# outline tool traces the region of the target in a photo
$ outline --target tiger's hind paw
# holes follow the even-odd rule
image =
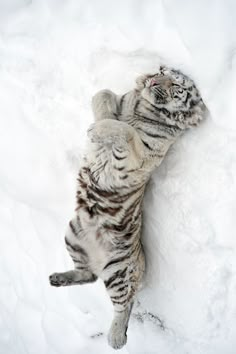
[[[127,336],[123,331],[115,330],[110,330],[109,334],[108,335],[108,342],[111,347],[115,349],[120,349],[126,344],[127,340]]]
[[[133,128],[129,126],[125,123],[124,122],[116,121],[108,119],[109,120],[104,120],[91,124],[87,132],[88,136],[92,142],[104,144],[118,144],[123,145],[129,142],[133,137]]]

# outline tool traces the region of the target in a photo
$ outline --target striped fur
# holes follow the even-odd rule
[[[55,273],[50,276],[51,285],[61,286],[93,282],[99,277],[103,280],[114,307],[114,318],[108,336],[109,344],[116,349],[121,348],[126,342],[126,333],[133,302],[144,272],[145,262],[140,237],[142,222],[142,202],[146,184],[154,167],[159,165],[163,159],[169,147],[184,130],[199,123],[203,115],[204,105],[195,86],[191,80],[179,72],[165,68],[160,68],[158,74],[145,76],[138,78],[136,89],[120,97],[108,90],[100,91],[93,99],[92,104],[96,121],[88,131],[89,140],[86,153],[78,177],[77,203],[76,214],[69,224],[65,239],[67,249],[74,263],[74,270],[63,273]]]

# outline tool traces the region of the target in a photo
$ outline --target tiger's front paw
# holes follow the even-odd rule
[[[51,285],[56,287],[65,286],[70,284],[70,279],[67,277],[62,273],[53,273],[53,274],[49,276],[49,281]],[[72,280],[71,281],[72,283]]]
[[[117,328],[112,328],[109,333],[108,336],[108,342],[111,347],[115,349],[120,349],[126,344],[127,340],[127,334],[122,331],[121,331]]]

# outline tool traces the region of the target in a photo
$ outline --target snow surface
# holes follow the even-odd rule
[[[138,73],[153,72],[160,62],[182,69],[196,81],[211,114],[201,127],[185,134],[170,151],[162,165],[153,175],[147,191],[144,206],[145,214],[143,238],[148,265],[145,285],[138,297],[139,301],[130,322],[127,345],[119,353],[200,354],[236,354],[236,112],[235,103],[236,81],[236,4],[234,0],[144,0],[99,0],[0,0],[0,105],[1,114],[0,161],[0,222],[1,226],[0,289],[0,354],[37,354],[114,353],[105,340],[112,317],[112,306],[102,283],[76,287],[55,289],[49,286],[48,275],[53,272],[70,269],[72,264],[64,246],[64,231],[74,209],[75,198],[76,174],[86,138],[86,130],[92,119],[90,104],[91,96],[99,89],[110,88],[119,94],[131,89]]]

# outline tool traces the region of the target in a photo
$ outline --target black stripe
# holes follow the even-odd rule
[[[185,101],[184,102],[185,106],[186,105],[188,101],[191,97],[191,95],[188,91],[187,94]]]
[[[112,153],[114,157],[118,160],[122,160],[126,158],[128,156],[121,157],[117,156],[112,149]]]
[[[78,270],[83,270],[88,269],[86,267],[76,266],[75,265],[75,269]]]
[[[124,236],[123,236],[125,240],[129,240],[133,235],[135,233],[131,232],[126,233]]]
[[[99,171],[104,169],[108,162],[109,161],[105,161],[105,163],[101,165],[101,164],[94,170],[91,171],[91,173],[92,175]]]
[[[119,112],[121,115],[122,111],[123,105],[125,98],[126,94],[125,94],[121,97],[120,101]]]
[[[134,107],[134,113],[136,113],[136,111],[139,105],[140,101],[138,98],[137,100]]]
[[[118,292],[122,291],[127,288],[128,288],[128,285],[127,284],[121,287],[116,290]]]
[[[77,245],[71,245],[71,244],[65,236],[65,241],[66,245],[70,247],[74,252],[78,252],[82,254],[84,256],[88,257],[88,256],[85,250],[81,247]]]
[[[104,213],[108,214],[112,216],[114,216],[123,208],[120,206],[116,208],[108,207],[103,207],[99,204],[97,205],[96,206],[97,210],[98,210]]]
[[[123,149],[121,148],[116,147],[118,146],[114,146],[114,148],[118,153],[122,153],[123,151]]]
[[[132,254],[133,255],[136,251],[137,253],[137,255],[136,255],[138,259],[138,255],[139,256],[142,249],[141,244],[139,241],[136,246],[134,248],[129,254],[129,256],[130,258]]]
[[[113,304],[121,305],[125,305],[123,304],[127,303],[128,299],[123,300],[125,301],[119,301],[121,302],[116,301],[112,301]]]
[[[120,250],[123,254],[123,251],[127,251],[128,249],[132,247],[132,243],[127,244],[129,243],[124,244],[123,242],[118,244],[119,248],[119,252]]]
[[[151,146],[146,142],[142,139],[141,139],[143,144],[150,150],[153,150]]]
[[[127,225],[123,224],[117,224],[119,225],[111,224],[106,224],[108,225],[103,225],[103,227],[107,230],[115,232],[114,231],[121,233],[119,232],[124,232],[127,227]]]
[[[155,95],[159,97],[157,98],[159,98],[163,99],[167,97],[167,94],[165,90],[160,87],[156,86],[154,86],[152,90],[153,90]]]
[[[118,282],[113,284],[108,288],[111,289],[112,289],[117,286],[125,284],[124,283],[124,281],[122,280]]]
[[[118,177],[123,180],[127,179],[128,177],[128,175],[126,175]]]
[[[107,289],[108,288],[109,288],[115,280],[118,280],[120,278],[124,278],[126,274],[127,268],[127,266],[125,269],[116,271],[108,280],[104,281],[104,283]]]
[[[141,192],[139,191],[143,188],[143,184],[142,186],[128,193],[123,195],[118,195],[116,198],[115,195],[113,199],[109,198],[109,201],[113,203],[122,203],[128,199],[135,194]],[[131,172],[130,170],[129,172]]]
[[[69,223],[70,228],[73,233],[77,236],[78,236],[78,233],[75,227],[72,222],[72,219]]]
[[[145,134],[153,138],[168,139],[167,137],[158,133],[151,133],[148,131],[147,131],[140,127],[139,127],[135,129],[139,130]]]
[[[130,216],[133,216],[133,214],[138,205],[140,206],[138,207],[142,206],[138,204],[140,204],[141,200],[143,197],[143,195],[139,195],[141,196],[138,196],[136,200],[134,200],[132,204],[128,207],[124,216],[120,223],[121,223],[122,226],[127,220]]]
[[[77,196],[77,201],[78,207],[76,208],[87,206],[87,201],[86,203],[85,199],[84,199],[79,196],[79,192]]]
[[[154,125],[160,125],[160,122],[156,120],[154,120],[148,117],[141,114],[141,112],[135,112],[135,118],[142,121],[143,122],[152,123]]]
[[[98,193],[94,193],[94,191],[90,191],[92,190],[90,188],[87,192],[87,195],[88,199],[92,199],[94,201],[98,203],[99,202],[103,202],[103,199],[99,198]]]
[[[91,190],[99,196],[106,198],[110,198],[108,197],[118,194],[115,192],[103,190],[99,188],[98,189],[95,185],[91,185],[90,187],[90,191]]]
[[[141,209],[140,209],[135,217],[133,222],[135,223],[141,216]]]
[[[155,110],[159,110],[162,109],[156,106],[150,102],[148,100],[149,105],[155,109]]]
[[[117,258],[107,263],[103,269],[104,270],[112,265],[116,264],[125,260],[126,258],[127,260],[127,255],[119,258]]]
[[[82,264],[85,262],[79,259],[74,258],[76,257],[71,256],[72,260],[76,263],[82,263]]]
[[[114,170],[115,169],[119,171],[121,171],[125,169],[125,167],[118,167],[114,166]]]
[[[169,111],[165,108],[161,108],[159,109],[161,113],[162,113],[169,118],[171,117],[171,112]]]
[[[156,115],[160,112],[158,112],[158,108],[154,106],[155,108],[155,110],[151,108],[146,106],[145,104],[144,107],[147,111],[148,111],[154,114],[155,115]],[[153,107],[152,105],[151,107]]]
[[[104,229],[115,232],[119,233],[130,232],[136,232],[140,225],[136,225],[132,219],[133,217],[134,212],[140,202],[141,205],[141,200],[143,196],[144,195],[141,195],[125,210],[125,214],[121,220],[116,224],[111,223],[103,224]],[[126,249],[132,245],[125,245],[122,249]],[[137,212],[139,213],[138,214],[134,220],[138,218],[141,212],[141,210]],[[118,243],[120,242],[118,238]]]
[[[160,128],[165,128],[169,129],[173,134],[173,131],[171,130],[179,131],[180,129],[180,128],[174,125],[168,124],[168,123],[157,120],[154,120],[146,116],[144,116],[139,112],[138,111],[135,115],[136,120],[139,120],[145,123],[152,123],[154,125],[158,126]],[[169,134],[169,131],[168,132]]]
[[[113,300],[118,300],[124,297],[125,296],[127,296],[128,292],[127,290],[126,292],[119,295],[112,296],[110,297],[113,303]]]

